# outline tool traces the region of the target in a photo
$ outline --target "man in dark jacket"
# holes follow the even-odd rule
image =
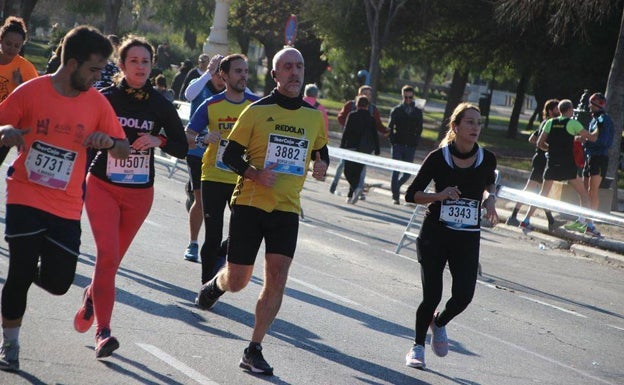
[[[404,85],[401,90],[403,99],[402,103],[394,107],[391,111],[388,126],[390,133],[390,141],[392,145],[392,158],[398,160],[409,162],[413,162],[416,148],[419,142],[423,128],[423,115],[422,110],[416,107],[414,101],[414,90],[412,86]],[[399,198],[401,186],[409,179],[410,174],[403,173],[400,177],[400,172],[394,171],[392,175],[391,184],[392,198],[394,204],[400,204]]]

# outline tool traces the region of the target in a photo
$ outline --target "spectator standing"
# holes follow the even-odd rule
[[[101,79],[95,82],[93,86],[97,89],[100,90],[106,87],[108,87],[114,84],[114,78],[116,74],[120,71],[117,65],[117,51],[119,47],[120,43],[120,38],[116,35],[112,34],[107,36],[113,47],[113,53],[109,59],[102,73]]]
[[[156,67],[163,71],[169,69],[171,62],[171,55],[169,45],[170,44],[166,41],[157,46],[156,57]]]
[[[211,58],[208,54],[203,53],[199,55],[196,67],[188,71],[187,75],[186,75],[181,88],[180,93],[178,97],[181,100],[189,100],[185,98],[185,93],[186,89],[192,80],[199,78],[202,74],[206,72]]]
[[[6,146],[17,146],[18,154],[7,177],[7,198],[5,236],[9,246],[8,273],[2,292],[2,322],[3,340],[0,350],[0,371],[19,371],[19,333],[26,307],[28,291],[33,283],[54,295],[64,295],[73,283],[79,254],[85,173],[89,149],[107,149],[115,159],[127,158],[129,151],[129,145],[115,112],[106,98],[92,87],[92,82],[98,79],[113,49],[106,37],[92,27],[78,26],[64,36],[61,67],[53,74],[34,79],[16,90],[0,106],[0,122],[6,125],[0,127],[0,142]],[[45,167],[48,163],[55,165],[54,169]]]
[[[375,126],[375,121],[368,111],[369,102],[367,96],[361,95],[356,98],[356,103],[357,109],[349,114],[346,121],[345,129],[342,136],[340,147],[347,149],[369,154],[374,152],[376,156],[380,154],[379,140]],[[360,182],[363,164],[351,161],[345,161],[344,170],[345,177],[350,184],[347,200],[348,203],[355,204],[358,200],[361,193]]]
[[[314,159],[312,176],[319,181],[324,179],[329,159],[323,119],[321,112],[310,107],[300,96],[304,78],[304,63],[301,52],[288,46],[275,54],[271,75],[278,85],[269,95],[246,108],[239,117],[229,137],[223,158],[225,164],[240,175],[231,202],[232,213],[230,219],[228,256],[225,268],[201,288],[198,298],[201,307],[210,309],[226,291],[235,292],[242,290],[249,282],[252,276],[256,256],[263,239],[265,244],[265,255],[263,288],[256,305],[254,328],[250,343],[243,353],[239,366],[254,373],[273,375],[273,369],[263,357],[261,344],[281,305],[291,263],[293,259],[297,241],[300,209],[300,195],[308,170],[309,162]]]
[[[318,100],[318,96],[319,92],[318,86],[315,84],[307,84],[304,89],[304,96],[303,100],[315,108],[321,111],[323,114],[325,125],[326,136],[329,138],[329,126],[327,110]]]
[[[394,107],[391,111],[388,125],[390,141],[392,146],[391,153],[393,159],[408,162],[413,162],[415,155],[416,148],[420,140],[423,128],[423,114],[422,110],[416,107],[414,100],[414,88],[408,85],[404,85],[401,90],[402,98],[402,103]],[[391,179],[391,185],[392,199],[394,204],[400,204],[399,198],[401,186],[410,178],[410,174],[393,171]]]
[[[589,133],[598,132],[598,137],[595,142],[587,141],[583,141],[586,160],[583,175],[584,184],[589,194],[591,203],[590,207],[596,211],[599,207],[599,191],[601,183],[606,176],[609,160],[609,150],[613,143],[614,135],[614,127],[612,119],[605,111],[607,101],[604,95],[600,93],[594,93],[589,100],[589,108],[592,115],[592,119],[589,124]]]
[[[550,119],[558,117],[560,114],[558,107],[559,100],[555,99],[550,99],[545,102],[542,114],[542,121],[538,129],[533,132],[529,137],[528,141],[536,147],[535,153],[532,159],[532,169],[528,180],[523,190],[538,193],[543,181],[543,176],[547,161],[545,151],[537,146],[537,141],[546,122]],[[517,215],[522,204],[518,202],[515,206],[510,217],[507,219],[506,224],[512,226],[519,226],[524,229],[531,230],[532,226],[527,222],[521,222],[517,220]],[[557,224],[550,210],[545,210],[548,221],[550,231],[554,230]]]
[[[177,100],[181,100],[184,98],[179,95],[181,90],[184,82],[185,77],[192,68],[192,62],[189,60],[184,60],[180,65],[176,73],[173,78],[171,88],[173,90],[175,99]]]
[[[345,103],[339,113],[337,117],[338,122],[343,129],[343,131],[346,124],[346,119],[350,112],[356,110],[355,99]],[[381,121],[379,112],[376,106],[369,102],[368,110],[375,120],[378,133],[383,135],[387,135],[387,130]],[[334,194],[344,168],[344,160],[341,160],[336,169],[330,188],[330,193]],[[372,87],[365,85],[359,88],[356,96],[363,95],[367,97],[370,102],[372,95]],[[359,186],[363,192],[366,170],[366,166],[364,166],[362,170],[361,181]],[[363,193],[359,198],[361,200],[365,199]]]
[[[174,93],[171,89],[167,88],[167,82],[165,77],[161,74],[159,74],[155,79],[155,88],[164,98],[170,102],[174,102]]]
[[[573,119],[573,104],[568,98],[559,102],[558,106],[561,116],[547,120],[538,139],[537,146],[547,152],[547,161],[542,186],[540,190],[540,195],[548,197],[554,181],[566,181],[578,194],[583,207],[590,208],[590,201],[588,192],[584,187],[583,182],[578,175],[573,153],[573,143],[577,135],[580,140],[597,141],[598,131],[590,134],[581,123]],[[582,216],[575,221],[563,227],[567,230],[585,232],[591,235],[601,236],[591,221],[587,221]],[[524,228],[530,229],[530,219],[536,208],[531,206],[523,219],[525,223]]]

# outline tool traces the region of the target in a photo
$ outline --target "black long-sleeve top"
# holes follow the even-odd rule
[[[140,99],[126,93],[124,88],[120,85],[107,88],[101,91],[109,101],[114,109],[131,145],[139,137],[139,133],[146,133],[157,136],[162,136],[165,144],[160,147],[163,151],[172,156],[183,160],[188,152],[188,144],[182,123],[173,104],[167,100],[150,85],[146,85],[143,89],[147,91],[149,97]],[[107,173],[108,152],[104,149],[97,152],[89,168],[90,173],[99,178],[110,183],[132,188],[147,188],[153,186],[155,173],[154,164],[154,152],[157,148],[152,148],[146,151],[149,152],[149,178],[143,183],[126,183],[112,180]],[[131,156],[137,152],[131,149]]]

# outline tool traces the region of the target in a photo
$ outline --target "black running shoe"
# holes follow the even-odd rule
[[[216,280],[212,279],[201,287],[195,301],[196,306],[203,310],[209,310],[215,305],[219,298],[223,293],[219,293],[219,291],[216,287]]]
[[[244,369],[248,370],[254,373],[266,375],[273,375],[273,368],[267,363],[262,354],[262,349],[261,345],[256,343],[252,343],[249,347],[244,350],[244,354],[240,361],[239,366]]]

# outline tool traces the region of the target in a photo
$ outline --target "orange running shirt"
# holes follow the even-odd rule
[[[19,85],[14,82],[13,74],[15,70],[19,70],[22,78],[22,83],[37,77],[38,75],[37,71],[33,64],[23,57],[18,54],[11,62],[5,65],[0,65],[0,102],[4,100]]]
[[[51,76],[47,75],[37,78],[18,88],[0,104],[0,122],[11,125],[17,128],[30,131],[24,135],[25,147],[19,154],[7,172],[7,204],[18,204],[33,207],[67,219],[80,220],[83,202],[83,184],[87,169],[87,148],[81,144],[92,132],[101,131],[115,138],[125,138],[125,134],[114,111],[106,98],[93,88],[74,97],[66,97],[59,94],[52,85]]]

